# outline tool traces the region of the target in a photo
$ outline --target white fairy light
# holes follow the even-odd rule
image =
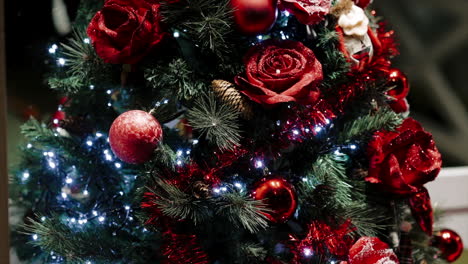
[[[125,207],[124,205],[124,209],[128,211],[130,210],[130,206],[126,205]]]
[[[55,169],[56,167],[56,163],[52,161],[49,161],[48,164],[50,168]]]
[[[310,132],[310,129],[309,128],[305,128],[305,132],[308,133]]]
[[[38,239],[38,235],[36,234],[35,234],[32,236],[33,240],[37,240]]]
[[[56,50],[57,48],[58,50],[58,46],[55,44],[54,43],[51,47],[51,48]]]
[[[76,220],[75,218],[71,218],[70,220],[73,224],[74,222],[75,224]]]
[[[235,183],[234,184],[235,187],[240,189],[241,187],[242,189],[242,184],[241,184],[237,182]]]
[[[177,157],[183,156],[181,155],[183,154],[182,150],[178,150],[176,153]]]
[[[96,216],[98,215],[97,211],[93,210],[92,213],[95,217]]]
[[[23,172],[22,177],[23,180],[27,180],[30,176],[30,173],[28,171],[24,171],[26,172]]]
[[[113,106],[112,105],[110,102],[106,105],[109,107]]]
[[[103,222],[105,221],[105,217],[103,216],[99,216],[98,219],[98,221],[102,223]]]
[[[99,132],[96,132],[95,136],[96,134],[96,138],[97,136],[99,138],[103,136],[103,134]]]
[[[262,35],[258,35],[257,38],[258,40],[262,40],[263,38],[263,36]]]
[[[176,163],[176,164],[180,166],[181,164],[182,166],[182,161],[181,160],[177,160]]]
[[[284,11],[283,14],[287,17],[291,16],[289,15],[291,14],[287,11]]]
[[[47,155],[52,158],[53,157],[55,156],[54,152],[50,152],[52,151],[48,152],[47,151]]]
[[[95,86],[93,85],[89,85],[89,89],[92,90],[94,90]]]
[[[124,195],[123,191],[119,191],[119,193],[122,197]]]
[[[303,250],[304,256],[308,257],[312,255],[312,252],[310,248],[304,248]]]
[[[51,48],[49,48],[48,51],[50,54],[53,54],[57,51],[55,49]]]
[[[88,196],[89,195],[89,191],[88,190],[84,190],[83,193],[84,196]]]
[[[92,146],[93,144],[93,142],[91,140],[87,140],[86,143],[88,146]]]
[[[176,30],[173,34],[173,37],[176,38],[180,37],[180,33],[177,31]]]
[[[40,218],[42,222],[46,220],[46,218],[47,217],[43,216]]]
[[[113,91],[109,89],[105,92],[110,95],[112,92]]]
[[[292,131],[294,135],[299,135],[299,131],[296,129]]]
[[[66,178],[65,182],[68,184],[71,184],[73,181],[74,180],[70,178]]]
[[[58,58],[57,62],[60,66],[64,66],[66,62],[64,58]]]
[[[255,167],[258,168],[262,168],[264,166],[263,161],[259,160],[258,159],[255,163]]]
[[[308,179],[305,177],[303,177],[302,180],[304,182],[308,182]]]
[[[322,127],[318,126],[314,128],[316,129],[315,130],[317,133],[321,131],[322,129]]]
[[[186,153],[186,155],[190,155],[191,151],[192,150],[187,150]]]
[[[353,150],[357,149],[357,146],[353,144],[349,146],[351,150],[352,149]]]
[[[29,149],[32,148],[32,144],[30,143],[28,143],[26,147]]]
[[[89,38],[85,38],[84,40],[83,38],[83,42],[87,44],[90,44],[90,39]]]
[[[63,199],[66,199],[67,198],[67,194],[64,192],[62,192],[61,195]]]
[[[195,145],[199,143],[199,140],[198,139],[194,139],[192,144]]]
[[[216,193],[220,193],[222,191],[218,188],[216,188],[212,190]]]
[[[227,187],[221,187],[221,189],[220,187],[221,191],[226,192],[227,191]]]
[[[114,164],[117,169],[120,169],[122,167],[121,163],[116,162],[115,164]]]

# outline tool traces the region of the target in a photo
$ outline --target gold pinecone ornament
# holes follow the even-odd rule
[[[227,81],[221,80],[213,80],[212,83],[212,88],[218,98],[224,103],[229,105],[240,113],[243,118],[247,119],[251,119],[253,116],[253,109],[250,103],[247,98],[238,91],[233,84]]]

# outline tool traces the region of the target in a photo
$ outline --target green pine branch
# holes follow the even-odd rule
[[[47,252],[53,252],[65,258],[68,263],[82,263],[89,259],[117,261],[123,258],[122,250],[127,246],[120,240],[110,234],[103,228],[95,227],[90,230],[76,231],[62,222],[57,215],[46,219],[43,221],[37,221],[31,218],[27,220],[31,223],[24,226],[24,233],[27,235],[37,235],[37,239],[32,241],[33,244],[40,247]]]
[[[228,0],[216,1],[218,0],[189,0],[176,3],[162,3],[162,14],[165,22],[177,30],[183,35],[187,35],[188,39],[194,40],[202,49],[212,52],[222,59],[224,54],[230,52],[231,45],[227,40],[228,36],[232,31],[232,9]]]
[[[208,141],[222,149],[231,149],[235,146],[240,144],[241,137],[238,119],[239,113],[230,107],[217,101],[214,95],[210,93],[210,94],[198,99],[195,103],[194,107],[187,112],[187,117],[191,126],[205,136]]]
[[[243,194],[235,192],[223,194],[220,198],[215,200],[217,208],[216,213],[225,217],[235,226],[239,227],[242,226],[251,233],[255,233],[268,227],[268,221],[265,215],[269,210],[263,202],[255,200]]]
[[[151,201],[161,210],[163,214],[174,219],[180,220],[183,219],[189,219],[196,225],[206,220],[210,217],[211,213],[205,201],[195,198],[195,197],[184,192],[174,185],[158,178],[155,178],[152,183],[152,187],[147,187],[148,191],[154,194],[155,199]]]
[[[378,111],[362,116],[352,121],[345,124],[343,128],[340,132],[338,136],[338,144],[344,144],[353,140],[360,137],[366,137],[370,135],[376,131],[381,130],[393,131],[403,122],[403,118],[398,114],[388,108],[380,108]]]
[[[204,82],[199,80],[199,77],[195,75],[193,71],[187,63],[183,59],[177,58],[172,61],[168,64],[158,64],[152,67],[145,69],[145,78],[149,85],[154,89],[165,93],[170,94],[179,99],[189,100],[197,96],[201,93],[206,90],[208,86]]]

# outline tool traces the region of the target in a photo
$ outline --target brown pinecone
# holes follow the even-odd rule
[[[217,96],[219,98],[225,103],[229,105],[239,112],[243,118],[247,119],[251,119],[253,116],[253,110],[251,105],[247,98],[238,91],[233,84],[227,81],[221,80],[214,80],[212,83],[213,90]]]
[[[197,181],[193,183],[192,188],[192,193],[195,198],[199,199],[204,198],[208,198],[212,195],[210,195],[209,185],[201,181]]]

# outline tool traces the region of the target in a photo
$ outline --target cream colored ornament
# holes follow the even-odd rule
[[[357,64],[359,63],[359,54],[362,54],[367,53],[370,59],[371,58],[372,58],[374,51],[373,47],[372,42],[368,34],[366,33],[363,37],[349,36],[344,35],[344,41],[346,49],[348,52],[352,61]]]
[[[364,37],[367,33],[368,28],[369,24],[369,20],[365,13],[363,9],[353,4],[349,12],[340,15],[338,21],[338,25],[342,28],[345,35],[350,36]]]

